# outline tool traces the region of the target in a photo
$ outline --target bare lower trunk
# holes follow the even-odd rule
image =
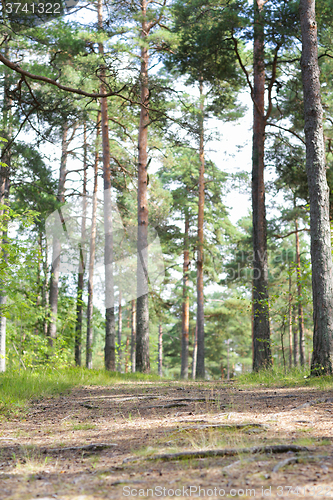
[[[114,302],[113,254],[113,231],[112,212],[111,189],[110,149],[109,138],[108,109],[107,98],[101,98],[102,141],[103,147],[103,168],[104,190],[104,220],[105,242],[104,258],[105,262],[105,298],[106,310],[105,333],[105,346],[104,350],[105,358],[105,369],[112,371],[116,370],[115,341],[116,334],[115,325]],[[102,0],[98,0],[98,23],[99,29],[103,29],[103,9]],[[100,74],[103,83],[106,76],[105,68],[102,66]],[[99,52],[102,56],[104,52],[103,44],[99,42]],[[105,83],[101,84],[101,95],[106,93]]]
[[[131,308],[131,372],[134,373],[136,372],[136,301],[132,299]]]
[[[161,378],[163,375],[163,370],[162,366],[163,360],[163,341],[162,326],[160,323],[159,327],[158,342],[158,374]]]
[[[60,241],[54,233],[53,237],[52,260],[50,286],[49,301],[50,313],[48,329],[49,345],[52,347],[57,334],[57,328],[56,324],[57,320],[58,304],[59,282],[60,261],[61,247]],[[66,122],[63,127],[62,136],[62,151],[58,187],[57,200],[61,203],[65,203],[65,185],[67,170],[67,157],[68,141],[67,143],[68,126]]]
[[[145,373],[149,373],[150,369],[149,350],[149,314],[148,291],[148,212],[147,185],[147,149],[148,145],[149,103],[148,72],[149,55],[146,40],[149,30],[147,19],[147,0],[141,0],[142,19],[141,38],[142,39],[141,52],[141,68],[140,73],[141,95],[140,123],[139,127],[138,148],[138,196],[137,200],[138,214],[138,250],[137,267],[137,318],[136,341],[136,370]]]
[[[92,207],[91,228],[90,239],[89,262],[88,294],[87,315],[86,353],[86,367],[90,369],[92,368],[92,352],[93,330],[93,302],[94,280],[94,269],[96,245],[96,226],[97,204],[98,175],[99,155],[99,141],[101,126],[101,113],[99,110],[97,118],[96,139],[96,144],[94,168],[94,181],[93,194]]]
[[[298,366],[299,360],[298,338],[298,331],[296,319],[297,315],[297,307],[298,306],[294,305],[293,310],[293,345],[294,363],[294,367]]]
[[[204,317],[204,294],[203,271],[204,247],[204,234],[203,230],[204,222],[204,208],[205,186],[204,173],[205,169],[204,150],[204,107],[203,84],[201,80],[199,85],[200,91],[200,134],[199,155],[200,161],[199,184],[198,217],[198,227],[197,270],[197,355],[196,378],[205,378],[205,360]]]
[[[188,379],[188,368],[189,346],[189,297],[188,293],[189,281],[188,275],[190,262],[189,255],[189,243],[188,239],[189,227],[189,220],[187,212],[185,218],[184,248],[183,257],[183,286],[182,319],[182,334],[181,357],[181,379]]]
[[[264,105],[265,87],[264,42],[263,10],[264,0],[254,0],[255,21],[254,26],[254,38],[253,69],[254,73],[253,96],[254,105],[253,110],[253,141],[252,164],[252,196],[253,218],[253,303],[254,314],[253,335],[253,349],[254,353],[253,366],[254,371],[269,367],[271,363],[271,352],[268,295],[268,271],[267,248],[265,202],[264,163],[265,121],[265,109]]]
[[[49,275],[48,270],[48,249],[47,240],[45,237],[45,253],[43,263],[43,272],[44,276],[43,278],[42,301],[44,311],[43,320],[43,331],[45,336],[47,336],[48,328],[49,305],[49,297],[48,290],[49,286],[48,275]]]
[[[4,95],[3,100],[3,117],[4,129],[1,133],[1,137],[7,139],[8,143],[1,143],[4,144],[0,162],[4,164],[0,166],[0,204],[2,205],[9,206],[10,177],[11,169],[11,148],[10,143],[12,136],[11,113],[11,100],[8,96],[7,93],[9,89],[9,77],[7,67],[4,73],[4,80],[3,91]],[[6,320],[5,312],[7,300],[6,291],[3,286],[4,282],[0,281],[0,372],[4,372],[6,369]],[[3,231],[0,231],[0,248],[1,260],[7,264],[8,256],[6,249],[3,245],[7,243],[7,231],[4,226]],[[8,43],[5,41],[5,53],[6,57],[9,57],[9,50]],[[4,210],[0,210],[0,214],[4,215]]]
[[[128,373],[129,356],[128,354],[130,341],[129,336],[128,334],[126,338],[125,353],[125,373]]]
[[[300,246],[299,239],[298,222],[295,218],[295,227],[296,249],[296,262],[297,284],[298,306],[298,317],[299,339],[299,358],[301,366],[303,366],[305,362],[305,350],[304,327],[303,304],[302,294],[301,271]]]
[[[82,333],[83,298],[84,279],[85,267],[85,255],[86,223],[86,218],[87,204],[86,200],[87,192],[87,149],[86,122],[84,122],[84,139],[83,178],[83,190],[82,194],[83,198],[82,205],[81,238],[79,246],[79,270],[78,277],[77,300],[76,314],[75,335],[75,362],[76,366],[81,366],[81,355]]]
[[[197,326],[196,324],[195,332],[193,349],[192,362],[192,380],[195,380],[196,376],[197,357]]]
[[[292,286],[291,273],[291,269],[289,265],[289,287],[288,308],[288,315],[289,335],[289,367],[291,370],[292,366],[293,343],[292,318]]]
[[[331,246],[331,235],[329,215],[329,191],[326,178],[326,163],[323,130],[323,113],[322,109],[319,77],[317,29],[315,14],[315,0],[300,0],[301,31],[302,35],[302,52],[301,63],[304,99],[306,151],[306,164],[310,204],[311,257],[312,267],[313,315],[314,324],[313,343],[313,352],[311,366],[311,375],[332,374],[333,348],[333,286]]]
[[[122,295],[121,290],[119,290],[119,298],[118,317],[118,371],[121,372],[122,354],[121,346],[122,326],[122,303],[121,305]]]

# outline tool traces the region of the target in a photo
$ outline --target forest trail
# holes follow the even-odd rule
[[[241,388],[232,382],[162,382],[122,382],[106,387],[83,387],[74,389],[68,394],[32,402],[27,413],[20,418],[9,418],[1,422],[0,499],[39,500],[81,500],[135,498],[221,498],[225,497],[260,498],[328,498],[333,496],[333,391],[323,391],[309,387],[293,388]],[[169,460],[151,459],[156,454],[232,448],[233,456],[199,457]],[[300,445],[302,451],[288,451],[277,453],[253,452],[251,446]]]

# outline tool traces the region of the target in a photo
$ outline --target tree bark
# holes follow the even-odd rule
[[[103,150],[103,168],[104,190],[104,220],[105,242],[104,258],[105,260],[105,297],[106,311],[105,334],[105,369],[112,371],[116,370],[115,341],[116,334],[115,327],[114,300],[113,258],[113,231],[112,212],[111,189],[110,149],[109,140],[108,108],[107,97],[101,99],[102,140]],[[102,0],[98,0],[98,26],[101,31],[103,27],[103,9]],[[100,78],[102,82],[100,89],[101,94],[106,94],[105,79],[106,75],[105,71],[105,67],[101,67]],[[104,52],[103,44],[99,42],[99,52],[102,56]]]
[[[188,277],[190,261],[189,256],[189,217],[186,211],[185,218],[184,247],[183,256],[183,284],[182,319],[182,336],[181,359],[181,379],[188,379],[188,368],[189,346],[189,296],[188,292],[189,282],[189,277]]]
[[[204,226],[204,208],[205,186],[204,172],[205,170],[204,147],[204,107],[203,84],[201,79],[199,86],[200,94],[200,105],[199,126],[200,130],[199,145],[200,173],[199,171],[199,189],[198,212],[198,222],[197,275],[197,354],[196,377],[199,378],[205,378],[205,368],[204,325],[204,295],[203,272],[204,246],[204,234],[203,230]]]
[[[289,280],[288,278],[289,286],[288,307],[288,315],[289,337],[289,367],[291,370],[292,366],[293,344],[293,340],[292,321],[292,284],[291,271],[291,267],[289,264]]]
[[[52,262],[49,297],[50,317],[49,315],[48,333],[49,345],[52,347],[57,334],[57,328],[56,324],[57,320],[58,302],[60,265],[61,243],[57,236],[53,234]],[[65,202],[65,186],[67,171],[67,157],[68,143],[67,139],[68,129],[68,124],[64,123],[62,131],[62,151],[59,175],[57,198],[58,202],[63,203]]]
[[[131,308],[131,372],[134,373],[136,372],[136,301],[132,299]]]
[[[306,164],[310,204],[310,223],[312,274],[313,308],[314,331],[313,336],[313,351],[311,365],[311,375],[317,375],[332,374],[333,344],[333,296],[331,244],[331,235],[329,215],[329,191],[326,178],[326,163],[323,130],[323,113],[321,99],[319,75],[317,31],[314,0],[300,0],[300,12],[302,39],[302,53],[301,62],[304,103],[306,150]]]
[[[158,342],[158,374],[161,378],[163,375],[163,370],[162,366],[163,362],[163,341],[162,326],[160,323],[159,327]]]
[[[299,220],[295,219],[295,231],[296,253],[296,264],[297,284],[298,306],[298,318],[299,340],[299,358],[300,364],[302,367],[305,363],[305,350],[304,327],[303,302],[302,294],[301,271],[300,246],[299,240],[298,221]]]
[[[81,366],[81,356],[82,334],[82,324],[83,302],[84,275],[85,271],[85,250],[86,228],[86,219],[87,203],[86,199],[87,193],[87,129],[86,122],[84,122],[84,141],[83,148],[84,152],[83,159],[83,171],[82,210],[81,233],[81,240],[79,244],[79,268],[78,277],[77,300],[76,313],[75,336],[75,362],[76,366]]]
[[[264,32],[263,13],[264,0],[254,0],[254,12],[255,16],[254,29],[254,43],[253,66],[254,75],[253,92],[253,140],[252,163],[252,196],[253,218],[253,306],[254,312],[253,335],[253,370],[256,371],[271,366],[271,352],[268,297],[268,270],[267,247],[265,201],[264,168],[265,116],[264,98],[265,92]]]
[[[138,246],[137,250],[138,254],[137,265],[137,308],[136,349],[136,370],[145,373],[149,373],[150,369],[149,350],[149,314],[148,291],[148,210],[147,187],[147,156],[148,136],[149,114],[149,98],[148,75],[149,53],[146,40],[149,33],[149,24],[147,20],[147,0],[141,0],[141,12],[142,16],[141,37],[141,65],[140,74],[141,96],[140,103],[141,101],[139,132],[138,143],[138,196],[137,200],[138,212]]]
[[[9,206],[10,177],[11,169],[11,149],[8,143],[11,139],[12,134],[11,119],[11,99],[8,97],[9,83],[8,69],[5,69],[3,90],[4,94],[3,103],[3,115],[4,129],[1,134],[4,139],[7,139],[8,142],[3,143],[3,150],[1,156],[1,162],[5,164],[0,166],[0,204],[2,205]],[[6,368],[6,319],[5,312],[7,300],[7,295],[2,282],[0,284],[0,372],[5,372]],[[0,231],[1,248],[0,249],[2,259],[6,262],[8,257],[7,252],[4,246],[7,241],[7,229],[4,227],[3,231]],[[7,58],[9,55],[9,50],[7,42],[5,48],[5,54]],[[6,209],[2,209],[0,214],[4,215]]]
[[[119,298],[118,317],[118,371],[121,372],[122,354],[121,346],[122,326],[122,303],[121,305],[122,298],[122,294],[120,289],[119,292]]]
[[[192,360],[192,380],[195,380],[196,376],[197,355],[197,323],[196,325],[195,332],[193,349]]]
[[[298,366],[299,362],[299,358],[298,339],[298,331],[296,319],[297,317],[297,307],[298,306],[294,305],[293,310],[293,320],[294,318],[293,325],[293,345],[294,363],[294,367]]]
[[[89,265],[88,292],[87,317],[86,349],[86,366],[88,369],[92,369],[92,353],[93,331],[93,303],[94,281],[94,269],[96,245],[96,229],[97,201],[98,179],[99,153],[99,140],[101,129],[101,112],[98,110],[96,132],[96,143],[94,167],[94,182],[92,204],[91,229],[90,236]]]

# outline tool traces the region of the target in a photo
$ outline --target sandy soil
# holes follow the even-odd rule
[[[333,498],[333,428],[332,424],[333,392],[316,390],[309,388],[240,389],[231,383],[201,382],[139,382],[135,383],[121,383],[108,387],[83,387],[61,396],[32,402],[28,413],[17,419],[2,419],[0,437],[0,499],[41,500],[80,500],[134,498],[300,498]],[[232,456],[205,457],[182,460],[154,460],[153,455],[189,450],[242,449],[260,445],[265,446],[278,444],[303,446],[305,451],[272,454],[243,452]],[[237,428],[234,424],[258,424]]]

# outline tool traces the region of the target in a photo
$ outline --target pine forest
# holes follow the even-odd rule
[[[296,369],[306,376],[331,375],[333,368],[333,290],[331,232],[333,216],[333,2],[326,0],[253,0],[21,0],[17,2],[2,0],[0,32],[0,170],[0,372],[77,367],[114,372],[151,374],[172,379],[230,380],[246,373],[274,369],[287,373]]]

